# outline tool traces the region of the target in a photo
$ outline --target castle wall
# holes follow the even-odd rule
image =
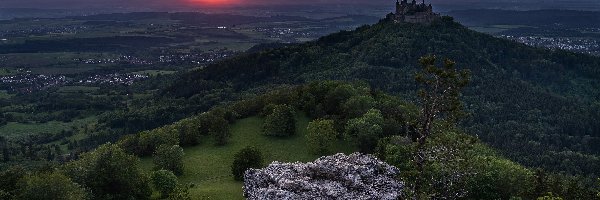
[[[430,23],[439,17],[439,14],[433,13],[431,5],[428,6],[424,4],[417,4],[414,0],[411,4],[406,2],[408,1],[404,0],[401,2],[396,2],[396,13],[387,17],[392,17],[394,21],[398,22],[419,23]]]

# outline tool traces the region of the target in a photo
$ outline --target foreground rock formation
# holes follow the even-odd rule
[[[355,153],[348,156],[343,154],[338,154],[330,156],[322,157],[313,162],[307,163],[286,163],[274,162],[264,169],[251,169],[245,172],[245,180],[244,193],[245,197],[251,200],[274,199],[376,199],[397,199],[401,194],[404,184],[394,178],[400,173],[398,169],[383,162],[370,155],[366,155],[358,153]]]

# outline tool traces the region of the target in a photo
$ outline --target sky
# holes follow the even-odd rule
[[[143,7],[182,6],[196,6],[200,7],[207,6],[235,6],[258,5],[291,5],[304,4],[308,5],[315,4],[362,4],[383,4],[391,2],[393,3],[392,0],[0,0],[0,7],[27,8],[73,8],[96,7],[104,7],[111,6],[120,7],[139,6]]]
[[[331,4],[351,4],[392,5],[396,0],[0,0],[0,8],[52,8],[57,9],[65,8],[69,9],[76,8],[127,8],[160,8],[183,7],[220,7],[224,6],[228,7],[232,7],[252,5],[308,5]],[[472,4],[490,4],[490,6],[500,3],[509,4],[528,4],[548,6],[553,5],[559,9],[563,5],[579,7],[583,8],[596,6],[600,7],[600,0],[428,0],[425,2],[431,2],[436,5],[448,5],[459,4],[468,6]]]

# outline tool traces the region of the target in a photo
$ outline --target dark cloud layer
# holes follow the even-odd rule
[[[79,8],[108,8],[113,7],[117,8],[121,7],[148,8],[162,8],[188,6],[189,7],[202,7],[203,5],[197,2],[192,4],[190,1],[220,1],[218,0],[0,0],[0,8]],[[581,5],[578,7],[600,7],[600,0],[522,0],[518,1],[510,0],[425,0],[431,2],[437,5],[445,5],[460,4],[464,5],[477,4],[499,4],[497,3],[510,4],[555,5]],[[230,2],[229,6],[266,5],[295,5],[299,4],[308,5],[331,4],[380,4],[382,5],[393,4],[396,0],[220,0]]]
[[[0,7],[16,7],[39,8],[54,8],[99,7],[107,7],[111,6],[120,7],[135,7],[139,6],[144,7],[180,6],[203,6],[202,0],[1,0],[0,1]],[[226,0],[230,6],[259,5],[275,5],[304,4],[308,5],[315,4],[367,4],[388,3],[394,0],[300,0],[302,1],[294,0]],[[194,1],[198,1],[197,3],[190,3]]]

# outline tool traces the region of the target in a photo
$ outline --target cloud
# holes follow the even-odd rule
[[[392,4],[394,0],[303,0],[299,1],[293,0],[0,0],[0,7],[44,8],[83,8],[106,7],[142,7],[146,8],[170,6],[199,6],[222,5],[236,6],[253,5],[274,5],[305,4],[309,5],[320,4],[370,4],[387,3]]]

